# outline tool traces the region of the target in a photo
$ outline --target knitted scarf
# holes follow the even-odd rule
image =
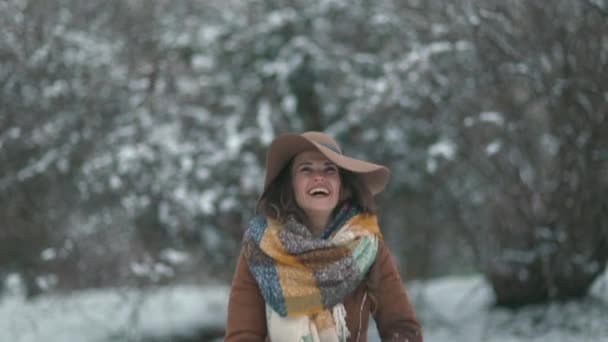
[[[309,229],[292,218],[282,225],[274,220],[261,217],[254,218],[250,223],[244,237],[244,248],[249,267],[260,289],[266,304],[268,333],[272,341],[345,341],[349,334],[345,321],[345,311],[342,302],[344,298],[355,290],[373,263],[378,249],[378,240],[381,236],[375,215],[360,213],[356,207],[346,205],[339,212],[320,238],[313,236]]]

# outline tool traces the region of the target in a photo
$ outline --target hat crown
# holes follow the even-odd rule
[[[319,132],[314,132],[310,131],[312,132],[307,132],[302,134],[302,136],[323,146],[337,153],[342,154],[342,150],[335,140],[329,136],[323,133]]]

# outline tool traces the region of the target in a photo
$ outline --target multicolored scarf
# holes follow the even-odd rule
[[[378,240],[381,236],[375,215],[361,213],[356,207],[348,206],[343,207],[321,237],[316,237],[302,224],[290,218],[283,226],[275,220],[257,217],[251,221],[244,238],[244,248],[250,271],[258,284],[267,306],[267,320],[270,339],[284,341],[284,336],[289,336],[289,340],[345,341],[349,334],[344,321],[345,312],[342,303],[343,299],[357,288],[374,261],[378,247]]]

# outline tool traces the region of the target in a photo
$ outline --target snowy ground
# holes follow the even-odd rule
[[[119,342],[148,340],[163,341],[171,341],[171,337],[185,336],[206,328],[220,327],[224,325],[228,288],[223,286],[206,288],[184,287],[143,291],[118,289],[98,291],[88,291],[67,296],[47,296],[29,302],[17,297],[4,298],[0,303],[0,342],[31,342],[38,341],[61,342]]]
[[[593,342],[608,341],[608,271],[595,282],[588,297],[583,300],[564,303],[554,303],[547,305],[537,305],[518,310],[499,309],[492,307],[493,293],[482,277],[449,278],[424,284],[416,284],[410,289],[420,320],[423,322],[425,341],[437,341],[463,342],[468,341],[517,342],[521,341],[550,342],[584,341]]]
[[[221,328],[225,318],[228,289],[224,287],[171,287],[173,288],[142,291],[118,289],[99,291],[88,291],[67,296],[44,296],[32,301],[26,301],[17,295],[4,297],[0,301],[0,341],[23,342],[45,341],[54,342],[118,342],[151,340],[168,342],[178,336],[184,336],[208,328]],[[492,294],[486,282],[481,277],[445,278],[411,285],[409,291],[423,325],[426,342],[453,342],[492,341],[496,342],[545,341],[557,342],[576,341],[608,341],[608,272],[593,285],[590,296],[582,301],[531,307],[517,311],[491,308]],[[376,333],[371,329],[370,342],[379,341]]]

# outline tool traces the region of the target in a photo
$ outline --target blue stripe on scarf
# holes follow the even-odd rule
[[[250,261],[249,268],[259,285],[262,295],[267,303],[273,307],[280,315],[287,315],[284,296],[283,298],[279,279],[278,272],[274,264],[264,265],[252,265]],[[246,230],[245,242],[247,245],[247,240],[251,240],[249,243],[250,248],[258,249],[268,224],[266,218],[262,216],[257,216],[250,220],[247,231]],[[250,244],[254,241],[253,245]]]
[[[267,220],[262,216],[257,216],[250,220],[246,234],[254,241],[259,245],[262,239],[264,233],[267,226]]]
[[[250,270],[254,275],[265,301],[276,311],[282,316],[286,316],[287,314],[284,297],[283,297],[277,270],[274,266],[250,266]]]

